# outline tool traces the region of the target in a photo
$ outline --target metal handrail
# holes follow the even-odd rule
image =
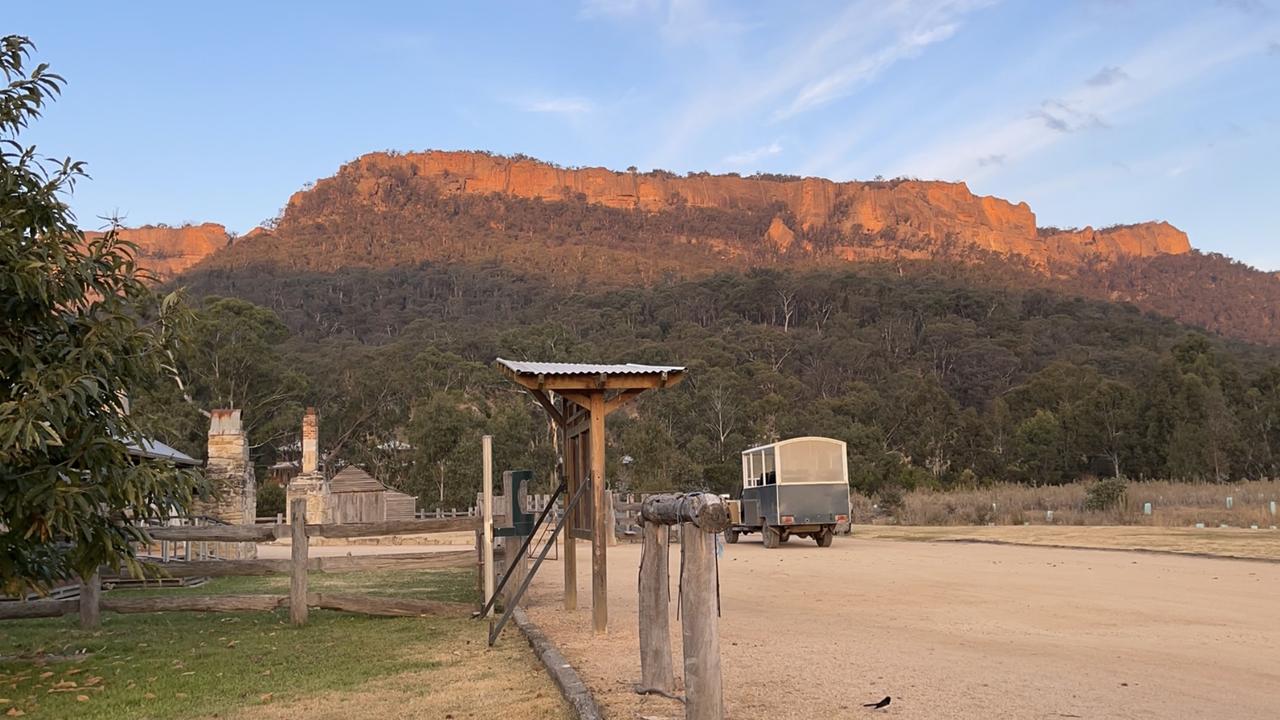
[[[560,494],[564,492],[566,485],[563,480],[553,493],[547,506],[542,512],[529,534],[525,538],[517,553],[509,557],[516,558],[522,558],[527,551],[530,544],[538,530],[542,526],[553,507]],[[479,613],[477,613],[472,617],[481,617],[486,616],[510,577],[516,565],[514,562],[509,564],[504,574],[496,586],[492,596],[487,601]]]
[[[552,533],[550,541],[546,544],[516,591],[510,602],[497,622],[491,627],[488,640],[488,645],[493,646],[499,634],[518,606],[520,600],[527,589],[541,564],[545,559],[566,521],[570,517],[590,483],[583,483],[578,489],[560,517]],[[508,577],[515,565],[508,568]],[[522,560],[523,548],[521,554],[516,556]],[[498,592],[495,590],[495,599]],[[492,597],[490,603],[494,602]]]
[[[551,530],[551,524],[544,524],[540,533],[530,533],[534,539],[530,545],[525,557],[533,558],[539,551],[542,546],[546,544],[547,538]],[[551,511],[551,515],[552,519],[558,519],[559,511],[554,508],[555,502],[548,502],[548,507]],[[556,549],[556,554],[553,559],[559,559],[558,549]],[[554,549],[554,543],[552,543]]]

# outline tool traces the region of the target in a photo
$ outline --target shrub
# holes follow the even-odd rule
[[[267,483],[260,487],[257,496],[257,505],[256,514],[260,517],[272,517],[285,512],[286,494],[282,486],[272,483]]]
[[[876,500],[881,512],[890,515],[897,516],[903,507],[904,503],[904,490],[900,485],[894,484],[889,484],[882,487],[876,495]]]
[[[1116,508],[1122,505],[1126,498],[1127,483],[1123,478],[1116,477],[1096,481],[1086,489],[1085,510],[1090,511],[1102,511]]]

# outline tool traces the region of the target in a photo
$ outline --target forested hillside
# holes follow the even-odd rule
[[[181,360],[195,403],[183,403],[176,389],[166,389],[137,403],[162,436],[198,453],[202,426],[193,405],[241,404],[262,464],[295,439],[302,406],[320,406],[322,447],[337,460],[359,463],[423,498],[423,504],[467,504],[478,474],[476,444],[482,431],[497,436],[499,467],[529,466],[548,476],[553,456],[541,409],[492,370],[492,358],[680,363],[692,369],[685,384],[645,397],[634,416],[611,420],[611,474],[620,484],[642,489],[705,487],[726,491],[738,481],[738,451],[762,440],[802,434],[830,435],[849,442],[851,473],[858,488],[968,485],[983,482],[1061,483],[1087,475],[1217,480],[1275,474],[1280,460],[1280,357],[1273,349],[1215,339],[1127,304],[1098,302],[1044,290],[982,287],[963,266],[875,264],[816,271],[761,269],[591,292],[576,284],[564,288],[496,264],[428,263],[386,270],[369,268],[332,272],[260,265],[206,269],[183,278],[200,302],[200,348]]]
[[[573,169],[483,153],[374,153],[292,196],[281,218],[209,255],[177,280],[199,305],[196,349],[179,361],[190,387],[160,389],[137,403],[161,437],[199,453],[203,423],[196,407],[243,407],[259,463],[271,463],[294,444],[303,406],[320,407],[322,446],[334,463],[357,463],[431,504],[468,504],[478,476],[477,437],[495,434],[499,467],[531,466],[547,479],[554,463],[550,430],[540,408],[492,369],[493,358],[688,364],[687,382],[649,397],[611,424],[611,476],[621,487],[730,489],[738,481],[738,452],[752,444],[807,433],[847,440],[854,483],[863,490],[994,482],[1061,483],[1087,476],[1219,480],[1276,475],[1280,460],[1280,279],[1222,257],[1191,251],[1185,235],[1165,222],[1082,230],[1037,227],[1029,206],[971,194],[962,184],[906,180],[836,183],[822,179]]]
[[[523,158],[503,158],[481,153],[368,154],[293,196],[272,229],[254,233],[207,257],[201,268],[237,271],[268,265],[288,274],[356,269],[406,270],[428,262],[511,267],[532,281],[578,291],[637,286],[761,267],[805,271],[887,261],[902,263],[904,272],[923,266],[927,272],[966,273],[973,284],[1018,290],[1045,288],[1096,299],[1124,301],[1222,335],[1267,344],[1280,344],[1280,278],[1223,257],[1190,250],[1186,235],[1167,223],[1144,223],[1099,229],[1038,228],[1028,206],[971,194],[962,184],[896,180],[838,183],[816,178],[714,176],[709,174],[620,173],[599,169],[569,170]]]

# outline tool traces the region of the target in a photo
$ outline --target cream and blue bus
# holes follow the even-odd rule
[[[813,538],[821,548],[831,546],[837,524],[849,522],[850,507],[846,444],[838,440],[820,437],[798,437],[752,448],[742,452],[742,487],[740,499],[729,503],[731,526],[725,531],[727,543],[736,543],[740,535],[760,532],[765,548],[775,548],[795,536]]]

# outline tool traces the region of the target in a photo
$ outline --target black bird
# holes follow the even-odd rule
[[[863,707],[871,708],[876,709],[881,709],[887,707],[891,702],[891,697],[886,695],[883,699],[876,703],[868,703],[863,705]]]

